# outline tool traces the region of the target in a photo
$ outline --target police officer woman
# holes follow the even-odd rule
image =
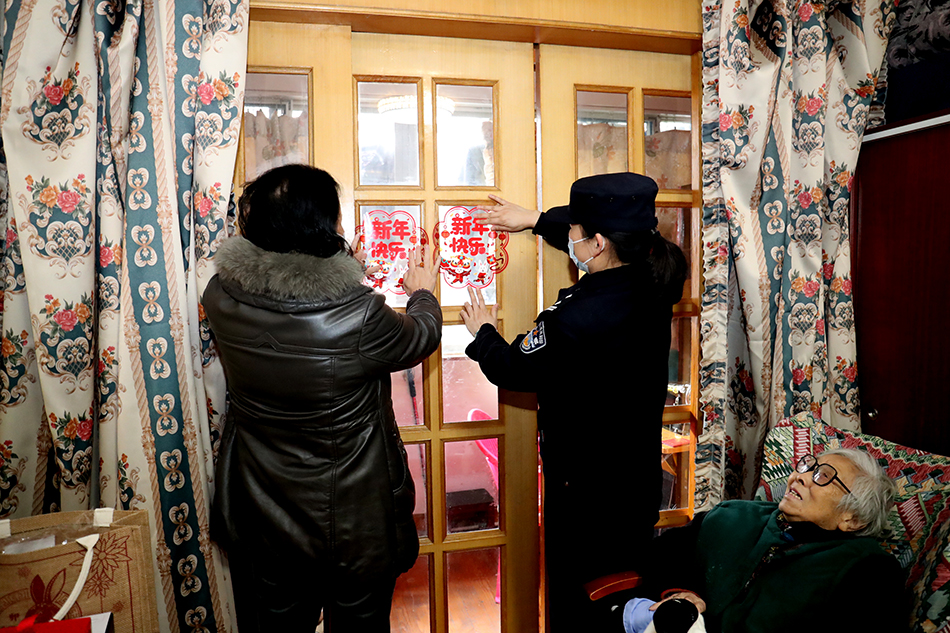
[[[534,328],[508,344],[497,331],[497,306],[487,306],[479,293],[472,291],[460,315],[475,339],[465,350],[491,382],[504,389],[537,393],[539,438],[545,481],[545,560],[547,569],[548,615],[552,632],[588,630],[596,615],[582,585],[601,575],[635,569],[658,518],[661,482],[660,454],[661,422],[666,398],[673,304],[680,300],[688,268],[681,250],[658,233],[655,209],[656,183],[646,176],[625,172],[580,178],[571,187],[570,204],[541,214],[495,197],[498,206],[483,208],[476,221],[511,233],[529,229],[569,255],[584,275],[576,284],[560,291],[556,302],[537,317]]]

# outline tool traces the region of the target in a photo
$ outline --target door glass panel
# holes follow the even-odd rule
[[[250,182],[266,171],[279,166],[295,163],[310,164],[309,131],[309,74],[300,74],[250,72],[247,76],[244,109],[244,165],[245,181]],[[204,84],[215,88],[216,84]],[[207,98],[215,98],[210,93]]]
[[[690,208],[673,208],[657,207],[656,212],[658,223],[657,228],[666,239],[678,245],[681,249],[686,259],[689,273],[687,279],[686,288],[690,287],[690,278],[693,271],[691,257],[692,244],[690,242],[692,234],[692,214]]]
[[[496,302],[497,282],[497,271],[504,268],[507,261],[507,234],[488,230],[487,226],[475,224],[470,217],[475,205],[448,205],[438,206],[440,222],[439,248],[443,263],[440,285],[441,306],[460,306],[469,301],[468,287],[479,289],[486,303],[491,306]]]
[[[662,490],[660,510],[668,510],[688,507],[689,466],[690,462],[690,424],[687,422],[665,423],[662,430],[661,458],[662,476]]]
[[[500,581],[501,561],[501,547],[461,551],[446,553],[447,580],[448,588],[449,633],[492,633],[501,631],[500,610],[501,585]]]
[[[495,183],[494,121],[493,86],[436,84],[436,130],[437,186],[493,187]]]
[[[402,574],[397,578],[393,598],[390,622],[393,633],[430,633],[430,589],[429,585],[430,571],[430,555],[420,555],[411,570]]]
[[[576,96],[577,153],[576,160],[578,178],[599,174],[627,171],[628,167],[627,134],[627,94],[577,90]]]
[[[446,514],[447,533],[456,533],[499,528],[498,457],[498,437],[470,441],[454,441],[444,443],[445,466]]]
[[[359,154],[359,184],[363,186],[374,185],[420,186],[419,151],[420,147],[418,102],[418,83],[358,82],[357,87],[359,106],[357,119]]]
[[[669,358],[669,370],[668,391],[666,405],[671,406],[689,405],[691,401],[690,384],[691,368],[691,354],[692,344],[691,337],[693,317],[673,318],[671,329],[671,348]]]
[[[448,325],[443,327],[442,350],[442,369],[443,419],[445,423],[463,422],[477,420],[498,420],[498,388],[488,381],[477,364],[466,356],[464,351],[473,338],[464,325]]]
[[[691,101],[690,97],[644,95],[644,123],[645,173],[658,182],[659,189],[690,189],[692,166],[691,143]]]
[[[365,283],[385,295],[387,304],[393,307],[404,307],[408,300],[400,282],[410,262],[410,252],[419,244],[421,221],[421,205],[416,204],[404,205],[387,205],[359,203],[360,232],[367,255],[366,266],[379,266],[380,271],[366,279]]]
[[[428,537],[428,514],[427,510],[428,490],[428,473],[427,444],[423,443],[405,444],[410,474],[413,480],[416,493],[414,512],[414,519],[419,537]]]
[[[393,408],[398,426],[419,426],[425,424],[424,411],[423,368],[421,364],[408,369],[391,373],[392,393]]]

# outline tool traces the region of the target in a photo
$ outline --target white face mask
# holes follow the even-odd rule
[[[576,240],[571,240],[569,237],[568,249],[569,255],[571,259],[580,271],[584,273],[589,273],[588,263],[595,257],[593,256],[582,262],[576,256],[574,248],[574,244],[580,242],[585,241],[592,238],[583,238]]]

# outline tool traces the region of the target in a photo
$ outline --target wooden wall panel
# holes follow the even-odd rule
[[[307,0],[288,2],[281,0],[251,0],[251,21],[268,21],[343,25],[355,32],[363,32],[467,38],[650,51],[688,55],[700,51],[702,29],[700,0],[678,0],[666,2],[647,0],[592,0],[584,3],[573,0],[544,0],[501,2],[490,0],[378,0],[367,2],[356,0],[340,0],[330,3]]]
[[[497,18],[505,21],[558,22],[683,32],[702,34],[701,4],[699,0],[588,0],[581,2],[574,0],[337,0],[330,2],[315,0],[296,0],[292,2],[281,0],[251,0],[251,9],[321,9],[330,8],[401,14],[457,16],[464,18]]]

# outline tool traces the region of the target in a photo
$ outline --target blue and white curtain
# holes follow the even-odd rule
[[[837,428],[856,430],[860,424],[851,269],[849,210],[853,176],[895,15],[896,0],[718,0],[704,4],[703,97],[703,230],[705,289],[702,314],[701,406],[705,423],[697,454],[697,509],[706,508],[726,498],[751,498],[758,483],[765,434],[782,418],[807,410]]]
[[[211,258],[231,227],[229,201],[240,127],[247,50],[248,0],[7,0],[3,10],[0,126],[4,161],[0,168],[0,223],[3,233],[0,329],[3,365],[0,374],[0,518],[97,506],[147,510],[152,520],[161,631],[226,631],[234,629],[227,571],[208,535],[209,502],[213,491],[213,463],[224,405],[224,381],[198,298],[214,271]]]

